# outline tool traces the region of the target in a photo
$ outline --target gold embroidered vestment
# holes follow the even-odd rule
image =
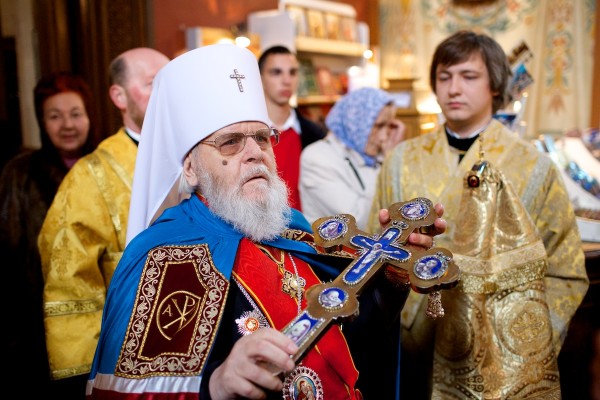
[[[108,285],[124,249],[133,174],[137,150],[137,146],[122,128],[115,134],[104,140],[95,151],[78,161],[65,177],[49,210],[38,238],[44,281],[44,322],[51,375],[53,379],[65,378],[89,372],[99,336],[102,311]]]
[[[461,271],[460,286],[442,293],[446,316],[435,323],[425,316],[426,296],[411,293],[402,314],[402,347],[406,354],[430,354],[433,358],[422,357],[414,369],[430,372],[431,398],[438,399],[488,398],[493,399],[522,398],[560,398],[560,385],[556,360],[567,331],[569,321],[585,295],[588,285],[580,239],[570,201],[557,168],[548,157],[510,132],[495,120],[483,133],[484,158],[500,173],[493,178],[508,184],[499,185],[501,196],[492,196],[467,210],[464,206],[474,199],[465,198],[464,176],[479,159],[479,144],[474,143],[459,164],[459,154],[449,146],[443,126],[430,134],[403,142],[387,157],[378,180],[369,229],[377,227],[377,210],[396,201],[422,196],[444,204],[448,230],[436,239],[437,244],[451,250]]]

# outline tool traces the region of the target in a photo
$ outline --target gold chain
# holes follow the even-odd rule
[[[255,245],[268,257],[274,262],[277,264],[279,272],[282,273],[285,269],[284,265],[285,261],[285,252],[282,250],[280,250],[280,260],[277,260],[274,256],[268,249],[261,245]]]
[[[484,131],[480,132],[478,139],[479,147],[479,160],[480,162],[483,161],[485,155],[483,147],[483,132]]]
[[[282,292],[288,294],[293,299],[297,300],[298,313],[300,313],[303,293],[306,283],[305,279],[299,276],[296,264],[291,254],[289,256],[295,272],[293,274],[285,269],[285,256],[286,252],[284,250],[280,250],[280,260],[276,259],[274,255],[266,248],[260,245],[256,246],[278,266],[279,273],[282,274],[281,283],[281,288]]]
[[[303,290],[306,284],[306,283],[305,279],[300,277],[298,272],[297,267],[291,253],[288,253],[290,259],[292,263],[294,269],[295,277],[297,304],[297,310],[300,315],[302,299],[303,291]]]

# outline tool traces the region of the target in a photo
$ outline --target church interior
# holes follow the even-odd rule
[[[356,87],[375,86],[388,90],[396,100],[397,116],[406,126],[406,138],[425,134],[441,123],[440,110],[429,85],[429,62],[436,46],[443,38],[460,29],[469,29],[489,34],[500,43],[506,52],[513,70],[512,101],[496,116],[521,138],[531,141],[541,152],[547,152],[560,167],[573,204],[583,243],[590,286],[584,300],[572,321],[559,358],[562,397],[566,399],[600,399],[592,396],[594,343],[600,341],[600,120],[600,45],[600,3],[596,0],[336,0],[169,0],[18,0],[0,0],[0,29],[2,36],[0,59],[0,130],[3,135],[0,157],[2,165],[22,149],[40,147],[40,140],[33,107],[32,90],[39,77],[51,71],[64,70],[81,74],[90,84],[96,99],[94,114],[102,116],[97,131],[108,136],[119,127],[120,117],[108,97],[107,65],[114,56],[129,48],[140,46],[152,47],[172,58],[194,48],[222,41],[241,42],[256,54],[273,44],[284,44],[296,53],[300,62],[300,86],[292,101],[307,117],[321,124],[335,100]]]

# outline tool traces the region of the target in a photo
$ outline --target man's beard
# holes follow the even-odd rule
[[[256,242],[272,240],[281,234],[288,226],[291,220],[291,210],[288,203],[288,193],[286,185],[276,173],[272,173],[264,166],[256,166],[238,179],[237,185],[228,188],[225,183],[203,171],[196,171],[200,182],[199,186],[200,192],[206,199],[210,210],[219,217],[232,224],[234,228]],[[242,183],[249,177],[256,175],[257,173],[268,174],[268,182],[264,183],[270,187],[255,189],[264,191],[262,198],[249,198],[243,195]]]

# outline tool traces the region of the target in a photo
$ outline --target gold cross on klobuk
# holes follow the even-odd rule
[[[405,246],[409,236],[417,227],[422,232],[432,228],[436,215],[432,202],[425,198],[416,198],[409,201],[392,204],[389,208],[391,221],[383,228],[380,234],[370,235],[357,229],[355,219],[351,214],[344,214],[320,218],[312,224],[316,243],[327,251],[333,251],[341,246],[347,246],[358,250],[356,257],[346,269],[333,281],[315,285],[309,288],[306,293],[307,305],[295,318],[282,329],[283,333],[295,340],[300,350],[292,357],[297,364],[322,335],[332,323],[340,323],[347,318],[357,315],[359,308],[358,296],[367,285],[383,270],[382,266],[391,265],[403,270],[408,277],[410,287],[416,292],[426,294],[456,286],[459,281],[460,271],[453,261],[451,252],[447,249],[433,247],[427,250],[420,250],[416,246],[409,250]]]

